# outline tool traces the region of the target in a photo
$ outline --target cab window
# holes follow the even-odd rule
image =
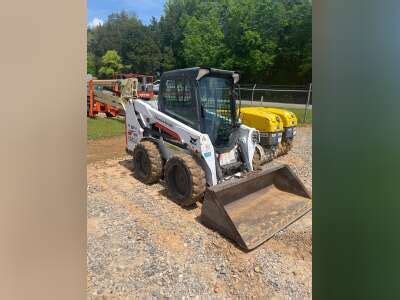
[[[165,112],[172,117],[186,124],[193,128],[197,129],[198,127],[197,117],[196,104],[192,96],[192,90],[190,85],[190,81],[185,79],[167,79],[165,85],[164,94]]]

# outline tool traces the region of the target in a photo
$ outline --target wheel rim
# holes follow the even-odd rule
[[[188,175],[185,168],[179,165],[175,165],[172,169],[170,175],[171,173],[172,184],[174,189],[179,195],[179,196],[183,198],[187,196],[190,187]]]
[[[259,147],[256,147],[253,158],[253,169],[255,169],[261,166],[262,155],[259,149],[257,148]]]

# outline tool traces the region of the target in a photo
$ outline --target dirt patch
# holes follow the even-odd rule
[[[184,209],[166,197],[163,184],[145,185],[135,179],[132,175],[131,158],[123,154],[125,139],[121,138],[119,152],[101,150],[103,156],[120,154],[118,159],[111,159],[89,164],[87,168],[88,182],[88,288],[89,298],[98,299],[99,295],[120,298],[131,296],[141,298],[187,298],[191,297],[218,298],[247,298],[310,299],[311,295],[312,244],[311,225],[311,212],[253,251],[247,253],[240,250],[230,241],[204,226],[198,220],[201,210],[201,203],[191,209]],[[291,153],[272,163],[288,163],[307,186],[311,187],[311,128],[299,128],[297,140]]]
[[[112,158],[117,158],[121,157],[125,155],[125,149],[126,145],[125,136],[120,136],[95,140],[88,140],[87,145],[87,164]]]

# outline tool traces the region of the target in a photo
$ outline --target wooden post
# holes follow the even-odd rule
[[[93,117],[93,112],[94,96],[94,85],[93,80],[90,80],[89,83],[89,113],[89,117]]]

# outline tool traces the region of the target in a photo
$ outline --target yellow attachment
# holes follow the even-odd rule
[[[273,113],[264,110],[259,107],[245,107],[240,109],[240,118],[243,124],[256,129],[261,132],[279,132],[283,131],[283,123],[280,117]]]
[[[278,115],[282,120],[284,128],[285,127],[292,127],[297,126],[297,118],[295,114],[294,113],[287,110],[278,108],[274,108],[262,107],[261,109],[265,110],[264,111]]]

